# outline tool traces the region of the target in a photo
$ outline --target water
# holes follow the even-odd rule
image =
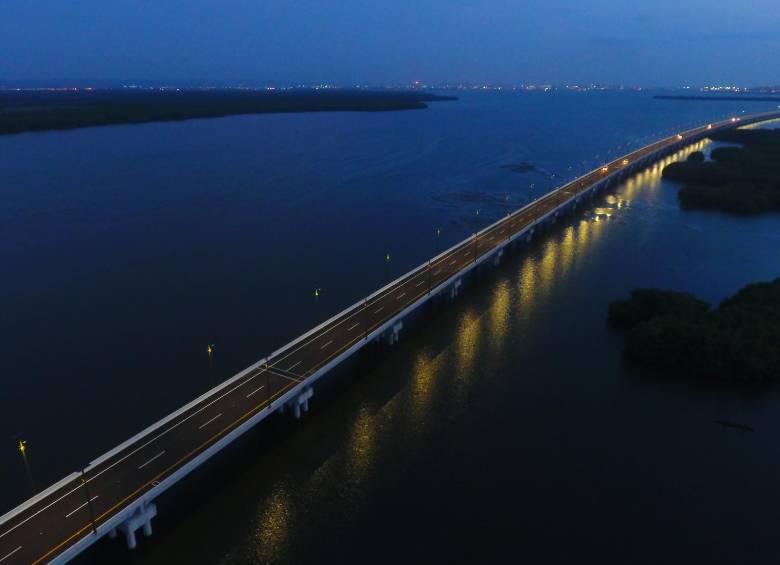
[[[582,216],[572,217],[486,277],[456,303],[402,339],[401,347],[322,388],[305,422],[272,421],[160,502],[155,537],[130,555],[118,543],[104,542],[85,561],[244,563],[389,560],[490,560],[515,555],[534,560],[568,561],[589,556],[612,562],[776,561],[771,525],[775,520],[777,393],[774,389],[708,386],[635,370],[620,361],[621,337],[604,326],[606,303],[638,285],[677,288],[716,302],[749,282],[780,275],[780,217],[745,218],[678,210],[675,191],[654,172],[629,182]],[[502,213],[507,193],[515,206],[549,188],[551,172],[563,178],[660,135],[746,109],[761,112],[768,104],[658,102],[645,93],[534,94],[480,93],[419,112],[266,116],[104,128],[0,138],[3,190],[0,199],[2,335],[0,428],[8,437],[0,461],[4,479],[0,500],[7,509],[28,495],[26,478],[13,443],[18,432],[28,439],[34,476],[41,486],[56,480],[342,307]],[[753,435],[720,429],[711,421],[726,417],[753,425]],[[513,174],[501,165],[530,161],[544,173]],[[314,306],[313,288],[323,287],[322,304]],[[205,344],[217,344],[210,363]]]

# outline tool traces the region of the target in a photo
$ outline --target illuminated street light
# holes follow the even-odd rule
[[[321,293],[321,288],[315,288],[314,292],[315,304],[315,324],[317,324],[320,318],[319,309],[319,300]]]
[[[390,253],[386,253],[384,260],[385,268],[385,281],[388,281],[390,277],[389,271],[389,267],[391,259],[391,257]]]
[[[31,489],[32,489],[33,495],[37,494],[37,489],[34,482],[32,474],[27,455],[27,441],[20,438],[18,441],[18,449],[24,463],[26,472]]]

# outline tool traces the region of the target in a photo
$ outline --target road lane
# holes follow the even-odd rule
[[[238,426],[264,409],[312,374],[439,285],[569,199],[588,189],[610,174],[657,151],[680,142],[677,136],[672,136],[610,162],[538,199],[450,249],[360,303],[349,308],[308,335],[294,342],[265,363],[201,399],[188,408],[91,467],[81,476],[74,477],[23,510],[7,518],[0,526],[0,563],[27,563],[50,559],[92,530],[92,514],[99,526]],[[682,134],[686,139],[711,130],[703,126]],[[712,130],[735,126],[729,121],[713,125]]]

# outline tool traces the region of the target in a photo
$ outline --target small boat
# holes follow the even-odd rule
[[[741,430],[742,431],[746,431],[753,432],[754,430],[750,425],[734,422],[730,420],[715,420],[715,423],[719,424],[724,427],[727,427]]]

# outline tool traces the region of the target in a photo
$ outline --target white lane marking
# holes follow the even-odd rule
[[[246,398],[250,398],[250,397],[264,388],[264,385],[263,385],[246,395]]]
[[[402,299],[406,294],[406,292],[403,293],[398,296],[397,297],[398,300]]]
[[[457,261],[456,259],[452,261],[451,260],[450,265],[454,265]]]
[[[417,287],[418,287],[422,285],[422,284],[426,281],[422,280],[416,285],[414,286]]]
[[[347,329],[348,332],[351,331],[360,325],[360,322],[358,322],[354,324]]]
[[[171,431],[209,406],[228,395],[254,378],[258,374],[254,374],[210,403],[202,407],[194,413],[173,425],[117,461],[103,469],[87,480],[88,482],[112,468],[136,453],[161,437]],[[80,488],[80,485],[72,489],[20,522],[16,525],[8,530],[0,534],[0,538],[4,537],[22,525],[70,495]],[[272,366],[287,358],[302,348],[307,346],[313,341],[321,337],[322,334],[315,335],[309,340],[301,344],[295,349],[289,352],[278,360]],[[357,315],[357,312],[326,329],[324,333],[333,329],[353,316]],[[636,153],[639,155],[649,154],[655,148],[652,148],[645,152]],[[585,177],[585,181],[596,176],[595,172]],[[547,196],[536,200],[539,204],[547,199]],[[525,216],[521,216],[517,219],[525,220]],[[658,143],[659,147],[663,144],[663,140]],[[438,275],[442,271],[438,271],[434,274]],[[405,281],[400,284],[404,284],[410,281]],[[414,280],[413,276],[410,280]]]
[[[240,383],[190,415],[160,433],[126,455],[87,479],[87,483],[91,481],[135,454],[149,445],[215,403],[250,381],[260,373],[256,373]],[[81,488],[81,483],[79,482],[78,486],[72,489],[17,524],[8,530],[0,534],[0,538],[2,538],[41,513],[47,510],[56,504]]]
[[[463,253],[464,258],[465,257],[467,257],[471,254],[470,253],[468,250]],[[454,264],[454,261],[453,262]]]
[[[199,430],[203,429],[205,427],[223,415],[220,413],[218,414],[209,420],[198,427]]]
[[[287,369],[289,371],[291,371],[296,367],[302,363],[302,361],[298,361]]]
[[[108,467],[95,474],[88,479],[88,482],[92,480],[123,461],[182,424],[192,418],[223,398],[255,378],[260,373],[256,373],[213,400],[192,414],[183,419],[145,443],[124,457],[120,459]]]
[[[280,357],[272,362],[269,367],[274,367],[297,352],[311,344],[322,337],[329,332],[357,316],[362,312],[358,309],[350,315],[346,316],[342,319],[335,322],[331,326],[326,328],[320,333],[311,335],[309,339],[298,344],[294,349],[282,353]],[[372,298],[372,303],[375,304],[390,293],[413,281],[417,277],[424,275],[424,270],[410,277],[399,282],[399,284]],[[383,307],[373,313],[377,314]]]
[[[81,505],[66,515],[65,517],[68,518],[72,515],[80,510],[89,504],[85,502]],[[91,502],[98,498],[99,496],[100,495],[96,495],[90,499],[90,503]]]
[[[441,270],[436,270],[438,271],[434,272],[434,276],[439,275],[441,272]]]
[[[334,340],[329,340],[329,341],[320,347],[320,351],[321,350],[327,347],[334,342],[332,341]]]
[[[137,469],[140,470],[155,460],[163,455],[166,451],[164,450],[159,453],[138,467]]]
[[[1,558],[0,557],[0,562],[4,561],[22,549],[22,546],[18,546],[18,547],[9,553],[5,556]]]
[[[372,313],[377,314],[380,312],[385,308],[383,307],[381,307]]]

